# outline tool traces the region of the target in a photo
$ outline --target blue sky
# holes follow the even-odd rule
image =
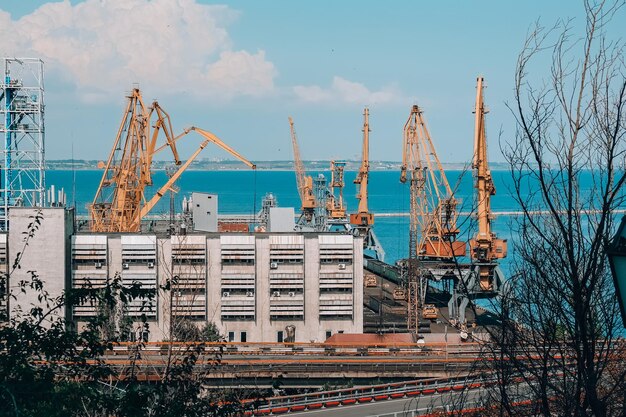
[[[0,5],[0,55],[41,56],[46,63],[46,149],[48,159],[69,158],[73,143],[75,158],[106,159],[122,114],[126,92],[138,82],[146,100],[156,99],[170,113],[176,132],[191,124],[210,130],[251,160],[287,160],[292,158],[287,116],[294,116],[303,159],[359,159],[363,106],[370,106],[371,159],[400,160],[402,129],[413,103],[421,105],[442,162],[466,162],[472,158],[473,108],[476,75],[483,74],[487,80],[486,101],[490,109],[487,123],[491,161],[503,161],[497,140],[501,130],[504,142],[514,134],[513,120],[504,103],[511,100],[516,59],[528,31],[537,19],[548,26],[560,19],[574,18],[574,26],[583,24],[583,2],[573,1],[340,1],[233,1],[218,3],[196,0],[97,0],[54,2],[30,0],[1,0]],[[199,144],[200,138],[187,137],[181,151],[189,153]],[[626,36],[625,25],[613,24],[610,37]],[[201,156],[205,158],[224,157],[224,153],[208,147]],[[538,61],[536,68],[546,74],[548,62]],[[622,9],[614,21],[623,22],[626,14]]]

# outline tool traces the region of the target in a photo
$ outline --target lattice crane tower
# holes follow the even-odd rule
[[[8,211],[11,206],[44,206],[45,202],[44,115],[44,62],[39,58],[1,58],[4,71],[0,84],[0,135],[4,143],[0,151],[0,230],[8,231]]]

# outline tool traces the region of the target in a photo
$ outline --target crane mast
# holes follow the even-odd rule
[[[151,173],[148,168],[151,161],[150,149],[153,145],[150,133],[150,112],[144,103],[139,89],[133,89],[128,99],[128,103],[114,143],[113,148],[105,165],[101,165],[105,170],[93,203],[90,208],[91,220],[91,230],[95,232],[116,232],[128,230],[139,215],[141,203],[144,199],[144,188],[152,184]],[[157,123],[155,129],[158,134],[158,129],[168,124]]]
[[[331,222],[334,221],[346,221],[346,209],[343,197],[343,189],[345,184],[344,179],[345,161],[337,161],[333,160],[331,163],[331,180],[330,185],[331,191],[327,203],[328,216]]]
[[[297,137],[292,117],[287,118],[289,119],[291,137],[292,141],[296,179],[298,191],[301,202],[302,217],[304,217],[305,221],[310,223],[313,218],[316,206],[317,206],[313,188],[313,180],[311,176],[306,176],[303,164],[300,155]]]
[[[365,107],[364,111],[363,138],[362,160],[359,171],[354,182],[357,186],[357,198],[359,201],[357,212],[349,215],[349,222],[355,235],[363,237],[363,245],[365,250],[371,251],[376,259],[384,262],[385,252],[373,229],[374,219],[374,214],[369,212],[368,205],[369,156],[369,134],[370,130],[369,123],[369,109]]]
[[[456,224],[458,216],[457,203],[433,144],[423,116],[423,111],[415,104],[411,110],[409,117],[404,127],[403,136],[403,150],[400,182],[405,183],[409,179],[410,201],[409,259],[449,260],[459,256],[465,256],[466,250],[466,243],[455,240],[459,232]]]
[[[374,215],[368,211],[368,189],[367,191],[369,175],[369,134],[370,130],[369,125],[369,108],[364,108],[363,138],[362,159],[360,168],[354,183],[358,185],[357,199],[359,200],[357,213],[350,215],[350,223],[357,227],[367,228],[374,224]]]
[[[174,183],[191,163],[211,141],[252,168],[256,167],[211,133],[195,127],[186,130],[178,136],[173,136],[170,117],[159,105],[156,101],[148,109],[144,104],[140,91],[135,88],[128,97],[128,103],[115,139],[113,148],[106,163],[102,163],[98,166],[105,169],[93,202],[90,206],[91,228],[92,232],[140,232],[141,220],[157,203],[164,194],[173,187]],[[169,147],[174,157],[174,164],[179,166],[168,181],[147,201],[144,188],[153,184],[151,166],[154,155]],[[184,164],[180,159],[176,147],[176,142],[192,131],[196,131],[206,138],[200,146]],[[165,134],[166,142],[157,149],[157,140],[161,130]],[[156,117],[154,126],[150,126],[152,118]]]
[[[498,239],[491,229],[491,222],[493,217],[490,205],[490,198],[496,191],[488,165],[485,118],[486,110],[483,99],[484,77],[477,77],[475,114],[474,151],[472,165],[475,175],[475,183],[477,202],[477,212],[478,232],[475,237],[470,241],[471,257],[479,266],[480,286],[481,290],[491,290],[493,286],[493,262],[497,259],[506,257],[507,251],[506,240]]]

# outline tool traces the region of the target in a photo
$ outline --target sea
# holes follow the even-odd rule
[[[260,210],[262,199],[269,193],[274,194],[280,207],[295,207],[297,214],[300,204],[294,171],[252,170],[207,171],[191,170],[183,173],[176,183],[175,206],[176,212],[181,211],[183,198],[190,196],[193,191],[218,194],[218,211],[222,214],[252,214]],[[376,213],[374,230],[385,251],[385,261],[391,263],[408,256],[409,202],[409,183],[403,184],[399,181],[400,175],[398,171],[371,171],[369,175],[368,192],[369,211]],[[88,204],[92,203],[102,176],[102,170],[46,170],[46,184],[48,188],[53,184],[57,190],[63,189],[66,195],[66,205],[75,207],[78,215],[88,215]],[[500,238],[509,240],[509,253],[515,250],[512,240],[516,216],[511,213],[521,210],[513,197],[513,183],[509,171],[492,171],[496,194],[492,196],[491,205],[496,217],[493,222],[493,229]],[[471,213],[475,205],[473,172],[469,171],[447,171],[446,175],[459,203],[459,210],[463,213]],[[345,172],[344,198],[349,212],[355,211],[358,204],[356,197],[357,187],[353,182],[357,172]],[[458,225],[461,231],[459,239],[467,240],[476,233],[475,224],[470,214],[460,216]],[[153,186],[147,189],[146,195],[149,199],[169,179],[164,171],[155,171],[153,175]],[[161,215],[165,218],[169,217],[170,198],[168,192],[152,210],[151,215]],[[308,172],[311,176],[325,175],[330,182],[330,172]]]

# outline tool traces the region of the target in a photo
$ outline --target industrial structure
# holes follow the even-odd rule
[[[45,109],[44,100],[44,64],[42,60],[33,58],[2,58],[3,76],[0,82],[0,135],[4,143],[0,150],[1,177],[0,182],[0,230],[9,230],[8,212],[11,207],[27,206],[31,207],[36,206],[43,207],[45,203],[45,185],[44,144],[45,135],[44,120]]]
[[[305,174],[304,166],[300,156],[299,148],[296,131],[292,117],[287,118],[289,120],[294,160],[294,169],[296,177],[296,182],[301,204],[301,214],[297,222],[298,229],[320,230],[320,219],[316,219],[316,209],[319,205],[316,199],[313,187],[313,178]]]
[[[333,160],[330,164],[331,177],[330,186],[330,190],[326,205],[328,214],[328,222],[331,229],[337,227],[346,229],[347,227],[346,206],[344,201],[343,190],[345,185],[344,176],[344,172],[346,163],[343,161],[337,161]]]
[[[410,206],[408,257],[397,265],[384,264],[384,251],[374,232],[374,216],[368,205],[370,121],[367,107],[363,113],[362,157],[356,179],[358,207],[348,216],[343,193],[345,161],[331,161],[329,183],[323,174],[313,177],[305,173],[293,120],[289,117],[297,187],[301,205],[297,222],[293,208],[278,207],[275,195],[266,195],[260,212],[225,224],[218,222],[218,195],[197,192],[183,202],[183,214],[175,215],[172,197],[167,227],[152,227],[159,222],[145,217],[168,191],[173,194],[175,182],[208,144],[212,142],[254,170],[256,166],[210,132],[194,126],[175,136],[169,115],[155,102],[146,107],[138,89],[132,90],[108,160],[100,166],[105,169],[90,210],[88,228],[76,223],[74,211],[60,204],[49,209],[44,202],[30,202],[38,208],[20,207],[12,197],[4,224],[16,223],[22,232],[31,217],[45,209],[45,222],[28,247],[43,251],[47,242],[56,242],[43,257],[24,258],[22,269],[9,277],[17,280],[24,271],[45,270],[45,264],[56,261],[51,293],[61,294],[64,289],[98,291],[117,276],[126,284],[140,284],[142,296],[125,305],[124,315],[134,322],[134,335],[154,342],[168,337],[172,322],[185,319],[200,325],[212,321],[230,342],[321,342],[334,333],[362,333],[366,324],[364,304],[381,313],[399,306],[407,329],[415,335],[431,332],[431,326],[447,321],[463,333],[469,300],[499,296],[504,278],[497,261],[506,255],[506,242],[497,238],[491,229],[490,196],[496,193],[487,163],[483,79],[479,78],[477,87],[473,166],[476,178],[478,232],[470,244],[469,263],[466,242],[459,240],[457,200],[440,163],[421,108],[414,104],[403,130],[403,146],[400,182],[409,184]],[[145,195],[153,182],[152,162],[155,155],[169,147],[174,161],[167,180],[152,196]],[[17,139],[14,127],[35,114],[15,115],[21,105],[9,104],[5,113],[5,142],[11,144]],[[82,326],[98,313],[99,306],[87,298],[65,315]],[[194,131],[205,139],[184,163],[177,152],[177,141]],[[0,255],[4,253],[4,269],[19,246],[15,232],[0,233]],[[19,84],[6,77],[2,99],[12,102],[25,95],[17,90]],[[13,301],[19,306],[37,302],[23,295]],[[43,96],[29,96],[24,103],[42,103]],[[142,316],[148,320],[150,330],[139,328]],[[5,168],[3,178],[14,174]],[[4,157],[14,161],[13,154]]]
[[[368,248],[374,248],[372,225],[373,223],[373,214],[367,211],[367,186],[369,167],[368,145],[369,127],[364,135],[364,156],[359,173],[355,181],[358,185],[359,212],[348,217],[343,192],[345,184],[344,177],[346,161],[330,161],[330,184],[324,174],[319,174],[315,177],[306,174],[300,154],[298,140],[294,124],[293,118],[289,116],[290,131],[293,150],[293,162],[297,188],[301,204],[301,213],[296,223],[296,231],[345,231],[352,230],[353,233],[364,236]],[[382,253],[382,248],[377,240],[377,253]]]
[[[253,164],[208,131],[192,126],[175,137],[169,116],[155,101],[149,108],[144,104],[139,89],[131,92],[108,162],[102,164],[104,173],[90,209],[90,220],[87,231],[76,222],[74,211],[61,204],[54,207],[14,207],[7,213],[17,229],[0,235],[0,253],[4,254],[2,268],[8,273],[8,261],[25,248],[18,242],[37,217],[37,231],[29,234],[28,249],[43,256],[21,256],[21,268],[9,273],[9,285],[28,279],[29,271],[46,271],[45,285],[52,297],[70,289],[88,295],[95,294],[117,277],[123,285],[138,285],[139,296],[125,303],[115,317],[122,316],[131,327],[123,331],[131,339],[141,338],[152,341],[169,338],[172,324],[180,320],[187,320],[200,326],[212,321],[229,341],[321,342],[337,332],[363,333],[363,246],[362,239],[348,232],[304,233],[293,231],[293,210],[281,212],[272,197],[265,206],[267,233],[249,233],[248,228],[225,232],[218,231],[218,195],[196,193],[185,199],[183,217],[170,216],[167,227],[142,228],[143,219],[205,146],[212,142],[254,169]],[[176,168],[154,196],[146,197],[147,186],[152,185],[152,162],[154,155],[166,148],[171,148]],[[85,325],[101,311],[94,296],[85,296],[79,305],[58,313],[79,326]],[[197,150],[183,164],[175,146],[179,139],[194,131],[205,139]],[[38,303],[37,294],[21,293],[8,306],[8,311],[17,311]],[[165,144],[156,143],[162,131],[165,137]],[[318,188],[328,193],[325,179]],[[291,224],[284,219],[291,212]],[[328,210],[325,204],[314,209]]]
[[[374,214],[369,211],[368,204],[369,163],[369,135],[370,131],[369,118],[369,109],[365,107],[363,115],[364,117],[363,130],[362,155],[361,164],[356,178],[354,182],[357,186],[357,195],[358,205],[356,213],[350,214],[350,224],[354,230],[356,235],[363,237],[364,248],[371,251],[376,259],[383,261],[385,255],[384,250],[373,230],[374,220]]]
[[[422,109],[414,104],[403,130],[403,149],[400,182],[405,183],[409,180],[410,207],[409,238],[409,258],[403,262],[403,268],[406,291],[402,288],[396,294],[396,298],[407,298],[407,326],[409,330],[418,331],[420,319],[436,319],[438,311],[434,304],[426,304],[426,296],[433,269],[453,269],[457,258],[466,255],[466,243],[455,240],[459,232],[456,224],[458,216],[457,203],[439,159],[425,122]],[[444,278],[438,275],[437,280]]]
[[[476,89],[474,137],[474,149],[472,165],[475,182],[474,187],[476,189],[474,207],[476,208],[477,232],[474,239],[469,242],[470,250],[470,263],[458,265],[459,279],[452,289],[452,293],[448,305],[448,309],[451,316],[456,318],[462,325],[465,321],[465,316],[467,308],[471,300],[497,298],[502,294],[505,277],[497,261],[507,256],[507,245],[506,240],[498,239],[491,227],[491,222],[494,216],[491,208],[490,199],[495,193],[495,188],[488,165],[486,127],[485,116],[487,112],[483,97],[484,83],[483,77],[478,77]]]
[[[358,204],[349,216],[344,194],[346,162],[331,160],[329,182],[324,174],[306,175],[292,117],[289,121],[300,210],[297,220],[293,207],[279,207],[274,194],[264,196],[261,211],[228,216],[219,216],[218,194],[195,192],[183,200],[182,214],[174,211],[175,182],[211,142],[250,168],[256,166],[209,131],[193,126],[175,135],[169,115],[156,101],[146,107],[139,89],[132,89],[108,160],[98,165],[105,170],[89,209],[89,220],[77,219],[75,208],[66,208],[64,195],[51,188],[46,196],[44,162],[44,113],[43,64],[40,60],[4,59],[5,76],[0,87],[0,131],[5,143],[0,165],[0,322],[27,316],[40,307],[51,311],[40,319],[45,327],[52,317],[63,318],[70,329],[90,329],[94,322],[107,318],[102,333],[114,332],[121,338],[102,355],[103,362],[119,367],[118,380],[160,381],[181,350],[193,345],[200,353],[188,369],[203,381],[203,387],[248,386],[274,387],[279,379],[284,387],[320,387],[330,384],[389,382],[385,384],[261,400],[254,414],[277,414],[359,404],[371,411],[388,399],[396,413],[406,413],[414,400],[432,412],[435,394],[444,411],[457,395],[453,391],[478,390],[475,362],[481,356],[476,341],[488,337],[477,322],[490,314],[468,306],[471,300],[500,297],[505,279],[498,262],[506,256],[507,244],[493,232],[490,199],[496,190],[488,167],[483,78],[479,76],[476,91],[473,168],[475,179],[476,234],[469,243],[459,240],[459,203],[443,169],[420,107],[414,104],[404,128],[400,182],[408,183],[410,199],[408,257],[393,265],[384,263],[385,253],[374,231],[375,217],[368,204],[370,171],[370,127],[368,107],[363,112],[362,158],[355,180]],[[174,162],[165,170],[168,178],[151,196],[154,157],[169,147]],[[176,334],[176,328],[211,329],[213,325],[223,340],[201,344]],[[178,141],[194,131],[204,139],[184,162],[177,149]],[[147,216],[166,193],[170,193],[169,219]],[[99,301],[105,289],[119,301],[114,308]],[[133,288],[133,297],[121,292],[117,284]],[[219,361],[208,358],[214,352]]]
[[[144,103],[139,89],[135,88],[128,97],[128,103],[110,154],[106,163],[102,163],[100,167],[104,169],[103,176],[90,209],[91,221],[91,230],[95,232],[139,232],[141,220],[149,212],[167,191],[171,190],[175,182],[209,143],[213,143],[254,169],[253,164],[210,132],[196,127],[187,128],[179,136],[174,136],[169,116],[156,101],[148,108]],[[152,162],[154,155],[169,147],[174,157],[174,164],[179,167],[170,176],[169,180],[149,199],[145,195],[146,187],[152,186]],[[180,160],[176,146],[176,141],[193,131],[199,133],[205,139],[185,163]],[[166,138],[165,144],[157,147],[159,134],[162,130]]]
[[[356,197],[358,201],[358,205],[357,212],[350,215],[350,222],[355,228],[362,229],[361,234],[365,234],[374,223],[374,217],[373,213],[369,212],[368,205],[369,162],[369,134],[370,130],[369,123],[369,109],[365,107],[364,114],[363,134],[362,157],[361,165],[354,183],[358,185]]]
[[[464,242],[455,241],[459,231],[456,224],[458,216],[457,203],[433,144],[423,116],[423,111],[415,104],[404,127],[402,161],[400,182],[405,183],[409,172],[410,210],[409,259],[444,260],[449,260],[455,257],[465,256],[466,250]]]
[[[475,114],[474,151],[472,167],[475,171],[476,205],[478,231],[474,239],[470,241],[471,258],[476,264],[476,270],[481,291],[498,291],[504,281],[504,277],[496,261],[507,256],[507,244],[505,240],[498,239],[492,231],[491,222],[493,218],[490,201],[491,196],[495,195],[496,191],[488,165],[485,118],[486,110],[483,99],[483,77],[477,77]]]
[[[243,342],[286,341],[288,326],[295,342],[322,342],[337,332],[363,333],[363,303],[362,294],[363,260],[361,239],[348,233],[214,233],[189,230],[187,234],[169,236],[165,233],[100,233],[82,232],[74,228],[74,211],[59,207],[41,209],[21,207],[10,210],[10,219],[16,227],[0,235],[0,267],[5,274],[10,266],[6,259],[13,259],[22,249],[21,268],[13,271],[10,277],[12,285],[22,280],[28,282],[30,271],[45,271],[41,278],[50,297],[60,296],[67,290],[97,292],[118,275],[124,285],[139,284],[140,296],[125,304],[121,315],[134,324],[127,330],[129,341],[139,336],[151,341],[168,339],[171,322],[184,319],[201,326],[212,321],[229,341]],[[63,313],[69,321],[81,326],[100,312],[101,305],[86,296],[81,303]],[[18,293],[8,309],[13,310],[20,305],[23,310],[37,304],[37,292]],[[33,220],[33,216],[41,216],[40,225],[24,249],[23,232]],[[143,327],[141,317],[147,318],[148,328]]]
[[[430,322],[436,321],[442,316],[434,300],[442,307],[442,297],[447,300],[446,318],[466,335],[466,310],[471,300],[497,297],[501,294],[504,276],[496,261],[506,256],[506,241],[497,238],[491,229],[492,212],[490,205],[490,196],[496,193],[488,166],[485,121],[486,111],[483,100],[483,79],[479,76],[478,81],[475,110],[474,149],[472,165],[475,177],[477,232],[475,238],[470,241],[469,264],[467,260],[467,243],[457,239],[459,232],[457,202],[438,157],[423,116],[423,110],[414,105],[403,131],[403,149],[400,182],[409,183],[410,209],[408,258],[400,261],[397,285],[393,293],[394,299],[406,302],[406,320],[408,329],[417,333],[430,331]]]

